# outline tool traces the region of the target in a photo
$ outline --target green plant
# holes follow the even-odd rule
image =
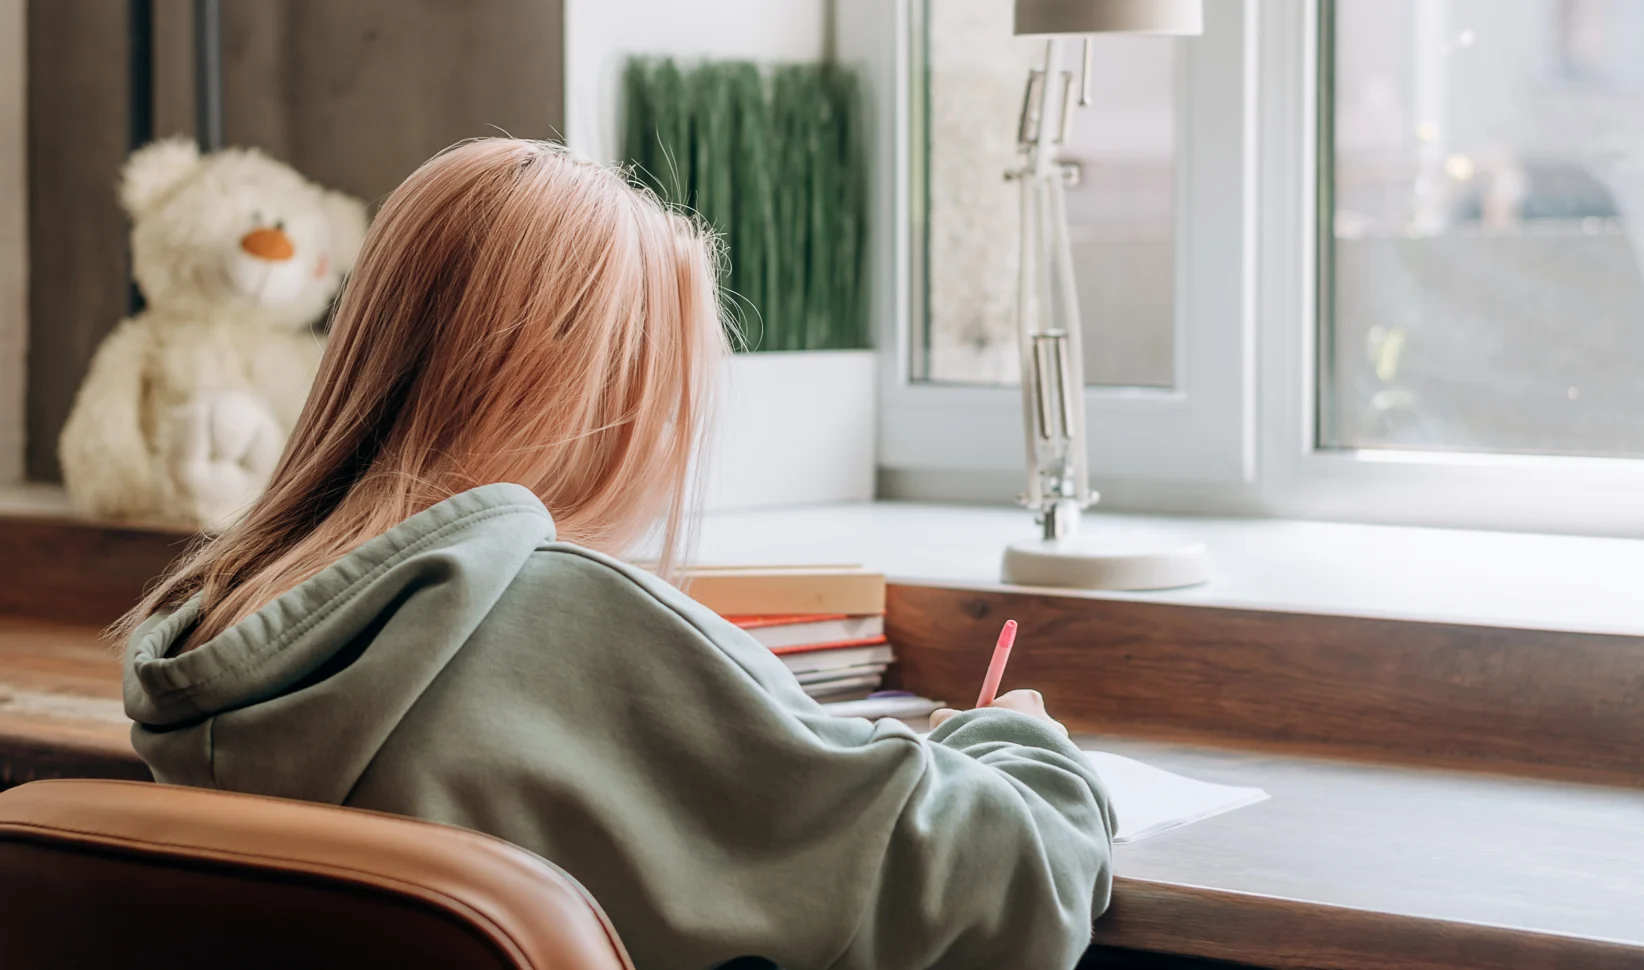
[[[633,59],[624,74],[624,152],[636,176],[669,202],[695,212],[724,240],[726,304],[740,322],[740,345],[748,350],[856,349],[867,345],[862,278],[866,219],[865,155],[859,83],[853,73],[833,65],[788,65],[766,72],[747,62],[705,62],[683,71],[672,59]]]

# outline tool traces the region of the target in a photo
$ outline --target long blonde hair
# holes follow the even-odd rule
[[[338,304],[333,330],[312,391],[265,493],[235,526],[176,565],[115,629],[126,636],[151,613],[200,594],[202,610],[188,645],[204,643],[378,534],[457,492],[492,482],[514,482],[532,489],[554,515],[559,538],[617,554],[661,521],[664,572],[676,561],[688,531],[692,460],[725,344],[717,295],[717,252],[711,234],[605,168],[542,142],[485,138],[457,145],[425,163],[389,196],[367,235],[357,267]]]

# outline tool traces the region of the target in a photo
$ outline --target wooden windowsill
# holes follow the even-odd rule
[[[1017,619],[1021,629],[1004,686],[1039,688],[1055,714],[1091,731],[1129,737],[1261,747],[1268,750],[1644,787],[1644,705],[1638,704],[1644,637],[1544,631],[1104,599],[1062,594],[894,584],[889,589],[887,633],[896,647],[900,685],[937,699],[962,701],[973,693],[1003,619]]]

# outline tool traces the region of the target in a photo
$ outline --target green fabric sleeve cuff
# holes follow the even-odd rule
[[[948,720],[928,735],[929,741],[960,750],[979,745],[1005,743],[1052,750],[1083,762],[1083,752],[1055,726],[1039,718],[1006,708],[991,707],[963,711]]]

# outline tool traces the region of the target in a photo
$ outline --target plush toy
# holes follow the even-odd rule
[[[211,530],[222,529],[262,491],[307,395],[324,342],[315,329],[357,256],[367,223],[363,203],[312,184],[288,167],[254,150],[229,149],[202,157],[191,142],[170,139],[144,147],[130,157],[122,174],[120,200],[132,219],[132,272],[146,300],[146,309],[116,326],[97,351],[58,444],[66,487],[74,504],[94,516],[164,522]]]

